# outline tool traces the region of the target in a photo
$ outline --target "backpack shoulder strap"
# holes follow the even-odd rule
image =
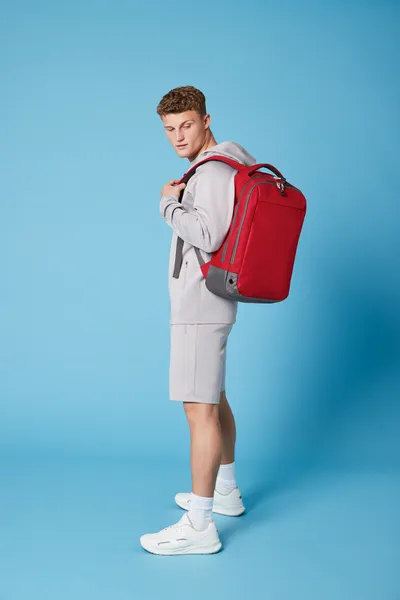
[[[239,171],[240,170],[247,167],[239,162],[224,156],[219,155],[207,158],[193,165],[182,177],[178,183],[187,183],[194,174],[199,166],[210,161],[216,161],[224,163]],[[182,258],[183,241],[179,236],[177,240],[174,269],[173,274],[173,278],[179,278],[183,257]],[[204,262],[199,249],[195,247],[195,250],[200,266],[204,265]],[[178,200],[181,203],[183,195],[184,188],[180,193]]]
[[[247,167],[238,161],[229,158],[221,155],[209,157],[200,161],[191,167],[182,177],[179,183],[186,183],[194,174],[199,166],[207,162],[213,161],[222,162],[228,165],[237,170],[240,170]]]

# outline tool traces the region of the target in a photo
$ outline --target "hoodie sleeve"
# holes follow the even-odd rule
[[[225,163],[214,163],[210,162],[200,166],[193,177],[193,185],[191,189],[194,203],[193,205],[194,211],[190,212],[186,210],[174,195],[162,196],[160,204],[160,213],[169,226],[185,241],[206,252],[211,253],[218,250],[222,244],[228,231],[232,217],[235,191],[234,180],[237,171]]]

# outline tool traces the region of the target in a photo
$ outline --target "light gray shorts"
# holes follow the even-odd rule
[[[228,337],[232,329],[233,324],[175,324],[170,326],[170,400],[186,402],[195,402],[213,404],[218,404],[220,400],[220,392],[225,390],[226,364],[226,352]]]

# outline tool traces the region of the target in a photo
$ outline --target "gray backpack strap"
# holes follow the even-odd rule
[[[184,242],[179,236],[177,239],[176,249],[175,260],[173,275],[174,278],[179,278],[179,276],[183,260],[183,255],[182,251]],[[194,247],[198,260],[200,267],[205,264],[205,262],[201,254],[200,250],[196,247]]]
[[[200,250],[196,247],[194,247],[196,253],[200,266],[200,267],[204,265],[205,263],[205,262],[201,254]]]
[[[182,266],[183,256],[182,252],[184,241],[182,238],[178,237],[177,240],[176,248],[175,261],[173,275],[174,278],[179,278],[180,271]]]

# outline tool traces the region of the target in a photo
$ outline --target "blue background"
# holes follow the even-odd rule
[[[400,407],[399,222],[399,4],[395,2],[221,2],[204,3],[103,1],[33,2],[1,2],[0,37],[0,270],[0,600],[171,598],[270,598],[274,600],[399,600]],[[181,404],[168,401],[169,340],[168,257],[171,231],[159,214],[160,191],[166,181],[181,177],[189,165],[170,146],[155,108],[166,91],[181,85],[193,85],[204,91],[216,141],[237,140],[261,162],[272,163],[305,194],[308,204],[288,299],[275,305],[241,305],[228,348],[227,393],[237,421],[236,474],[248,512],[239,519],[215,515],[224,549],[214,556],[159,557],[144,552],[138,537],[176,522],[182,513],[172,500],[176,491],[190,491],[189,431]]]

